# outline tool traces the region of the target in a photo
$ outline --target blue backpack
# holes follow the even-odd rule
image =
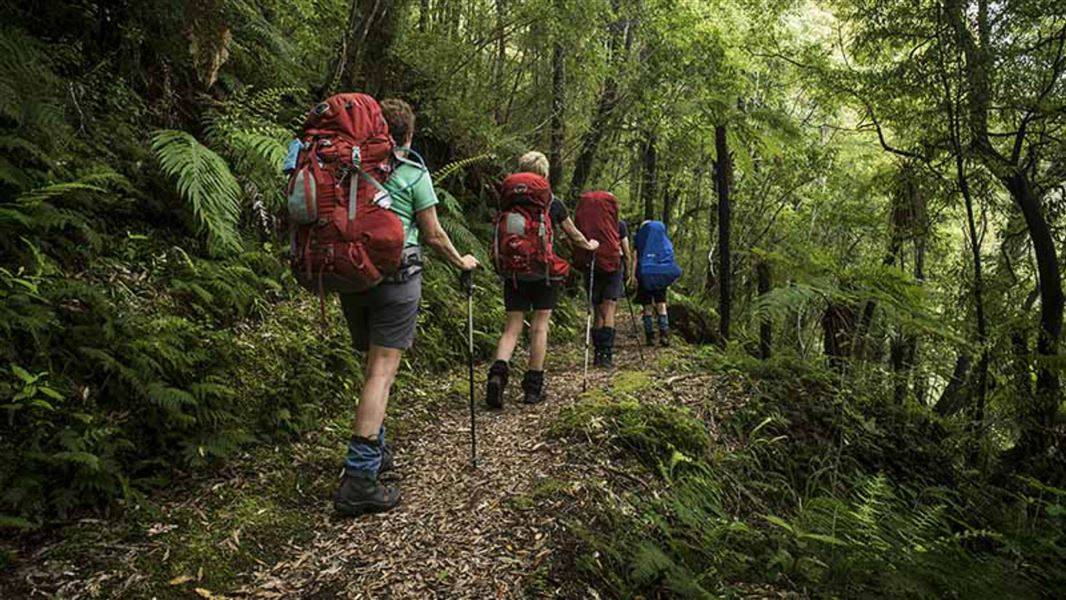
[[[665,225],[660,221],[653,220],[644,222],[640,227],[636,235],[635,244],[638,255],[636,274],[642,288],[649,291],[655,291],[664,290],[679,279],[682,273],[680,266],[677,264],[673,245],[667,234]]]

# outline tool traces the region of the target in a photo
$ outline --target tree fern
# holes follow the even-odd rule
[[[241,188],[226,162],[217,154],[197,141],[194,137],[184,131],[160,130],[152,133],[152,148],[165,173],[176,180],[179,193],[187,201],[200,228],[206,231],[213,250],[231,253],[239,247],[239,236],[236,228],[241,202]]]

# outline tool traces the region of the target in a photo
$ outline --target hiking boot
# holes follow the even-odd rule
[[[544,386],[544,371],[527,371],[522,382],[522,386],[524,393],[523,403],[527,404],[535,404],[539,403],[545,399]]]
[[[345,517],[354,517],[366,514],[384,512],[393,508],[400,503],[400,493],[398,488],[394,486],[386,486],[374,479],[351,476],[346,473],[343,478],[334,498],[334,509],[338,516]]]
[[[660,331],[660,347],[670,347],[669,335],[666,331]]]
[[[655,337],[654,333],[649,332],[645,334],[646,346],[651,347],[655,345]]]
[[[507,386],[509,371],[509,365],[506,361],[496,360],[490,368],[488,379],[486,385],[486,403],[490,409],[502,409],[504,401],[504,394]]]
[[[615,328],[604,328],[602,331],[602,341],[603,345],[602,350],[602,356],[600,366],[609,369],[613,367],[613,347],[615,339]]]

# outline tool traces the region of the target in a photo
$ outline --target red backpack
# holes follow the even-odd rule
[[[563,280],[569,275],[570,264],[553,253],[553,228],[550,216],[552,195],[549,183],[544,177],[531,173],[516,173],[507,177],[501,185],[502,207],[496,221],[493,249],[495,267],[498,274],[516,281]]]
[[[307,115],[287,189],[288,209],[292,231],[292,250],[291,263],[294,275],[301,285],[323,297],[328,292],[360,292],[372,287],[399,268],[405,240],[403,226],[397,215],[390,210],[391,198],[381,183],[390,175],[393,144],[378,102],[364,93],[337,94],[314,107]]]
[[[592,191],[583,193],[579,197],[575,213],[575,225],[587,238],[597,240],[600,245],[595,254],[595,266],[597,271],[610,273],[619,270],[622,265],[622,250],[619,232],[618,209],[617,201],[614,195],[605,191]],[[584,271],[588,271],[594,253],[580,248],[575,248],[574,253],[575,264]]]

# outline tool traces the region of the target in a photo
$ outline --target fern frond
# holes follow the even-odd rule
[[[460,251],[472,254],[482,263],[487,264],[488,260],[488,254],[487,249],[480,239],[469,229],[461,218],[456,218],[445,216],[440,216],[440,225],[453,241]]]
[[[214,152],[201,144],[187,132],[173,130],[158,130],[152,134],[152,147],[165,173],[177,181],[178,191],[188,203],[200,227],[208,233],[209,241],[213,248],[225,252],[235,251],[239,245],[239,237],[236,228],[240,209],[241,188],[224,160]]]
[[[432,174],[433,180],[439,183],[451,175],[469,166],[477,163],[495,159],[496,155],[492,153],[485,153],[457,161],[451,162]]]

